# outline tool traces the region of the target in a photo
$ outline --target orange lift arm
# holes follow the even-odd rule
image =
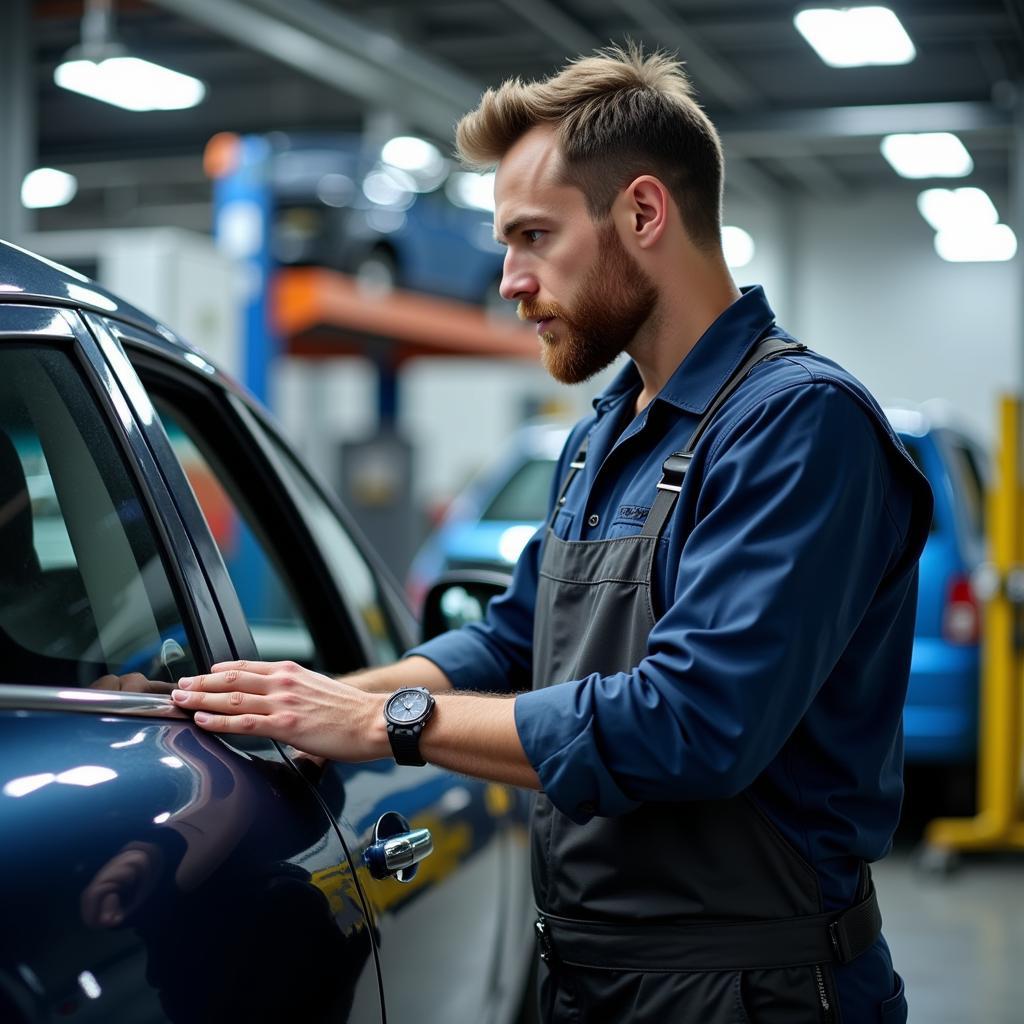
[[[327,269],[311,267],[279,270],[272,283],[271,307],[275,330],[283,340],[285,353],[304,356],[379,355],[393,366],[417,356],[498,357],[538,361],[539,344],[530,327],[464,303],[401,290],[377,293],[361,287],[353,277]]]

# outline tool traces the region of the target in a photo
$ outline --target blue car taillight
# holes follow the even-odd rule
[[[942,624],[943,636],[949,643],[959,645],[969,645],[978,644],[980,637],[980,609],[969,579],[963,575],[957,574],[951,578],[947,591]]]

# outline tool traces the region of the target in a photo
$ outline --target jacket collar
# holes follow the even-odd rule
[[[724,310],[706,330],[663,387],[655,399],[691,413],[702,414],[726,381],[774,322],[774,314],[767,301],[762,286],[743,287],[740,297]],[[600,417],[641,384],[641,378],[631,358],[605,390],[592,401]]]

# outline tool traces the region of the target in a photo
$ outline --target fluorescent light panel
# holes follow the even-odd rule
[[[918,197],[918,208],[922,215],[935,230],[934,245],[936,253],[944,260],[954,262],[998,262],[1011,260],[1017,252],[1017,241],[1013,230],[1007,225],[998,223],[998,213],[989,196],[982,190],[971,186],[955,189],[926,189]]]
[[[886,136],[881,143],[881,153],[900,176],[910,179],[920,179],[940,177],[962,177],[970,174],[974,167],[972,158],[957,136],[949,132],[896,134]]]
[[[992,201],[985,191],[973,186],[954,189],[935,188],[922,191],[918,196],[917,203],[919,211],[926,221],[937,231],[952,231],[994,226],[998,221],[998,214]]]
[[[891,9],[881,6],[805,9],[794,15],[794,25],[828,66],[840,68],[874,65],[896,65],[909,63],[917,56],[913,43],[896,15]]]
[[[1002,262],[1012,260],[1017,250],[1017,241],[1013,230],[1006,224],[994,224],[971,230],[946,230],[937,232],[934,239],[935,252],[944,260],[954,262]]]
[[[199,80],[145,60],[133,57],[110,57],[100,61],[80,59],[66,61],[55,68],[54,79],[57,85],[74,92],[132,111],[149,111],[184,109],[196,106],[205,96],[205,86]]]

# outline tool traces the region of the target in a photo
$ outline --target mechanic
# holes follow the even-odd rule
[[[547,80],[489,90],[456,130],[460,157],[471,168],[495,167],[496,235],[507,247],[501,291],[538,330],[545,366],[561,382],[583,382],[624,352],[631,358],[571,434],[559,462],[549,520],[524,550],[507,594],[491,603],[485,622],[439,636],[394,665],[338,681],[289,664],[233,663],[180,683],[173,697],[207,730],[273,736],[313,754],[349,761],[394,757],[539,790],[531,830],[544,1020],[562,1022],[898,1022],[908,1014],[902,982],[893,970],[867,865],[888,852],[900,811],[903,708],[916,610],[917,564],[931,518],[931,493],[868,391],[843,368],[800,345],[778,326],[761,288],[736,289],[719,243],[723,157],[715,129],[695,101],[679,62],[629,45],[577,60]]]

